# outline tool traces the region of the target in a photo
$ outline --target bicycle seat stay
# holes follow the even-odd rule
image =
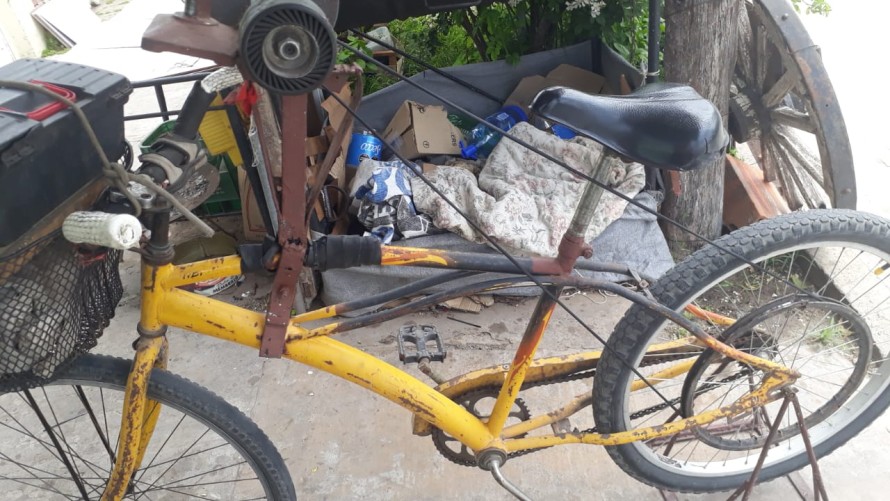
[[[709,164],[724,153],[729,139],[722,125],[721,116],[712,103],[702,97],[692,87],[676,84],[657,83],[647,85],[626,96],[592,95],[564,87],[552,87],[539,92],[532,105],[532,111],[541,118],[561,123],[636,162],[666,170],[692,170]]]

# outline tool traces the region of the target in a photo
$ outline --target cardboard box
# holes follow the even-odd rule
[[[253,192],[251,185],[243,168],[238,168],[238,181],[241,200],[242,212],[242,223],[244,236],[247,241],[262,241],[266,233],[257,199]]]
[[[563,86],[591,94],[598,94],[603,91],[605,84],[605,78],[595,73],[567,64],[563,64],[552,70],[546,77],[535,75],[523,78],[504,103],[508,105],[517,105],[529,112],[529,107],[535,96],[544,89],[555,86]]]
[[[413,159],[428,155],[461,155],[460,143],[463,139],[460,130],[448,121],[446,110],[442,106],[426,105],[406,100],[398,110],[385,130],[383,135],[387,144],[399,153],[408,159]]]

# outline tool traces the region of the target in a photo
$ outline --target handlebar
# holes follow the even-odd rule
[[[142,232],[142,225],[136,217],[129,214],[112,214],[101,212],[78,211],[71,214],[65,219],[62,228],[64,238],[74,244],[84,244],[126,250],[138,245]]]

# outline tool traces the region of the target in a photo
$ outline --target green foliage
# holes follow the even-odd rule
[[[443,26],[460,25],[472,41],[483,60],[504,59],[514,63],[521,55],[565,46],[599,36],[635,65],[646,59],[647,21],[646,0],[513,0],[437,16]]]
[[[46,58],[55,55],[67,53],[66,52],[71,49],[67,47],[58,40],[54,36],[47,34],[45,38],[46,44],[46,48],[42,52],[40,56]]]
[[[561,47],[598,37],[634,66],[643,68],[648,56],[648,0],[506,0],[482,6],[404,20],[389,22],[390,32],[405,51],[436,67],[441,67],[501,59],[515,63],[522,55]],[[827,15],[831,9],[828,0],[791,0],[796,10],[812,14]],[[367,91],[377,90],[395,81],[391,77],[379,73],[367,77]],[[402,70],[405,75],[410,76],[424,70],[422,66],[405,59]],[[663,47],[665,27],[663,20],[660,26]]]
[[[647,2],[630,2],[617,4],[614,12],[604,10],[602,15],[597,21],[600,25],[600,30],[596,35],[626,60],[636,67],[642,67],[648,59],[648,17]],[[660,30],[662,41],[661,46],[662,48],[665,29],[663,20],[660,25]]]
[[[817,14],[827,16],[831,11],[831,7],[827,0],[792,0],[792,4],[797,12],[801,12],[801,5],[805,5],[805,12],[808,14]]]
[[[851,334],[844,324],[833,324],[825,327],[815,332],[811,333],[812,340],[818,344],[825,346],[837,346],[843,343]]]
[[[388,24],[391,33],[406,52],[435,67],[443,67],[466,64],[481,61],[481,57],[470,38],[462,27],[448,22],[445,16],[426,16],[394,21]],[[404,75],[410,76],[423,71],[424,67],[406,59],[403,63],[402,71]]]
[[[337,54],[336,64],[355,64],[361,68],[364,72],[373,71],[373,67],[369,69],[369,64],[353,51],[343,47]],[[352,48],[368,56],[372,55],[371,51],[368,49],[367,42],[362,38],[350,34],[346,39],[346,43]]]

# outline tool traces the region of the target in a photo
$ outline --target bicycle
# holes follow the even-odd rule
[[[2,474],[12,491],[30,488],[76,499],[152,496],[293,499],[296,491],[281,457],[263,432],[231,404],[166,370],[168,327],[180,328],[293,360],[359,385],[407,409],[414,417],[414,435],[431,435],[442,453],[452,461],[487,469],[504,488],[521,499],[524,495],[500,471],[509,460],[538,450],[568,444],[603,445],[621,468],[642,482],[665,488],[697,492],[727,490],[745,484],[755,466],[748,459],[763,448],[781,398],[797,390],[817,455],[824,456],[857,434],[889,405],[890,388],[879,330],[887,290],[881,277],[890,264],[890,221],[853,211],[813,210],[758,223],[711,242],[652,284],[632,271],[609,263],[582,266],[624,274],[640,291],[572,274],[580,256],[591,253],[584,240],[586,227],[604,189],[605,171],[619,155],[669,169],[692,168],[723,152],[726,142],[715,108],[685,87],[652,86],[626,98],[591,97],[563,89],[548,89],[537,98],[535,113],[601,141],[608,151],[590,173],[574,171],[587,184],[557,258],[531,258],[385,246],[363,237],[330,237],[306,243],[306,192],[284,188],[276,253],[262,254],[257,247],[244,248],[242,255],[173,266],[168,231],[173,202],[157,188],[148,203],[119,192],[117,202],[139,213],[152,235],[142,247],[141,312],[133,362],[89,354],[61,362],[52,375],[29,366],[24,379],[4,379],[0,436],[9,447],[0,457],[20,475]],[[373,356],[335,340],[332,336],[386,320],[451,298],[530,281],[543,291],[512,361],[469,372],[432,387]],[[276,312],[289,311],[295,277],[303,265],[317,269],[370,265],[434,267],[456,271],[378,295],[283,318]],[[595,337],[599,335],[559,298],[564,287],[609,291],[634,303],[601,349],[535,360],[535,353],[553,312],[561,307]],[[121,296],[114,290],[119,251],[102,249],[98,236],[76,252],[42,253],[63,243],[55,233],[18,254],[14,272],[1,274],[0,286],[24,271],[52,270],[59,255],[89,271],[97,290],[109,289],[108,297],[89,301],[113,308]],[[269,50],[278,51],[246,64],[282,64],[289,79],[248,68],[253,83],[282,92],[282,137],[292,138],[305,103],[299,93],[344,76],[326,72],[288,73],[293,40],[285,37]],[[272,266],[277,270],[270,312],[262,314],[182,290],[182,286]],[[618,104],[630,113],[616,119],[625,124],[635,115],[645,116],[650,137],[666,139],[667,124],[692,123],[691,132],[674,126],[670,140],[687,139],[667,156],[633,146],[634,137],[588,120],[590,109],[618,113]],[[777,430],[778,447],[769,448],[761,478],[768,481],[809,463],[804,440],[789,416],[788,424]],[[593,388],[552,411],[531,416],[518,397],[521,391],[548,384],[593,378]],[[471,273],[509,274],[418,299],[386,310],[309,328],[307,324],[407,297]],[[210,100],[196,91],[183,110],[179,133],[205,112]],[[155,158],[144,170],[161,183],[185,163]],[[330,29],[322,13],[299,2],[273,2],[309,16],[310,26]],[[590,406],[597,427],[586,430],[567,429],[560,424]],[[189,18],[161,17],[167,29],[208,13],[200,10]],[[246,16],[261,19],[269,3],[259,3]],[[121,411],[118,438],[107,412]],[[89,325],[91,334],[108,323],[101,314]],[[298,187],[307,184],[299,169],[291,169]],[[64,396],[73,397],[78,410],[60,404]],[[207,46],[192,38],[181,50]],[[286,170],[303,154],[282,159]],[[12,319],[11,309],[0,309],[0,319]],[[226,47],[212,48],[223,62]],[[89,444],[75,429],[88,431]],[[495,401],[480,409],[483,397]],[[456,441],[460,450],[443,450]],[[41,453],[43,460],[21,459]]]

